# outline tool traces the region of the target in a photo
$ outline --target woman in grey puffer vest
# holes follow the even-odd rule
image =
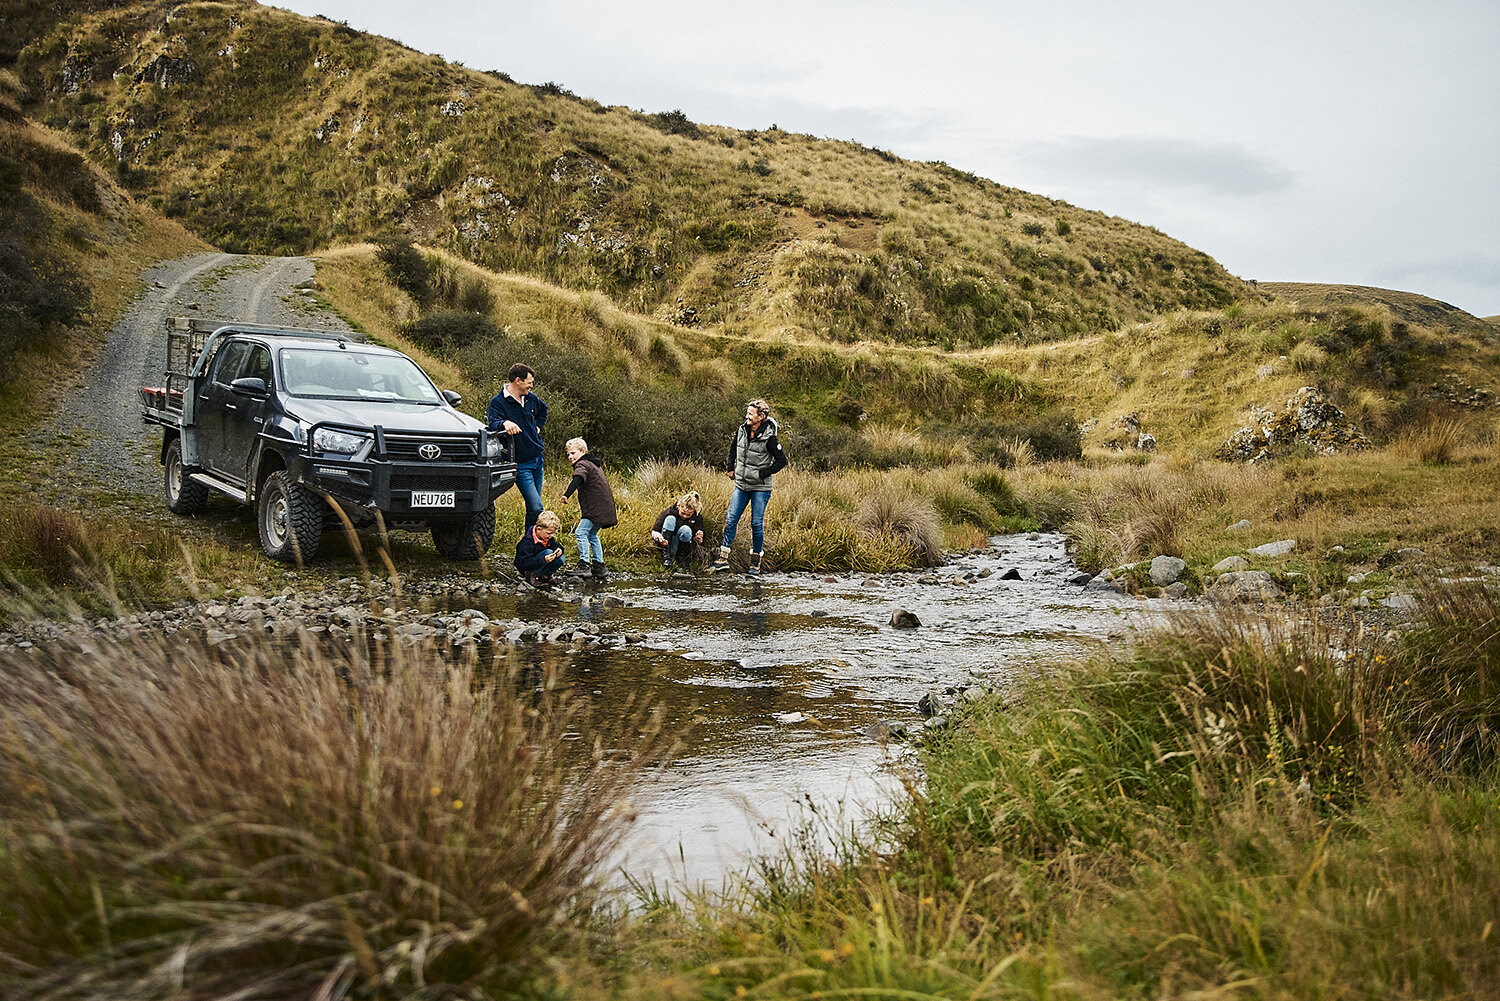
[[[750,508],[753,545],[748,570],[752,575],[759,575],[764,549],[764,512],[772,490],[772,475],[786,466],[787,460],[777,435],[777,424],[771,417],[769,404],[764,399],[755,399],[748,402],[744,422],[737,430],[728,452],[727,473],[735,483],[726,515],[724,532],[718,555],[712,567],[714,573],[730,570],[729,559],[738,523],[746,507]]]

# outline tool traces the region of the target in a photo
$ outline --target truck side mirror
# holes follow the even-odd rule
[[[442,390],[441,394],[450,406],[456,407],[461,403],[462,399],[461,395],[454,391],[450,390]]]
[[[230,386],[231,391],[238,395],[262,398],[269,396],[269,390],[265,380],[258,377],[243,377],[233,380]]]

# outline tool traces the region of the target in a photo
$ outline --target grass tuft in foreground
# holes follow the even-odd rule
[[[667,742],[645,713],[627,708],[598,743],[571,740],[585,722],[551,675],[518,671],[485,678],[433,650],[375,637],[331,648],[306,635],[283,642],[244,642],[229,646],[147,639],[7,657],[0,667],[0,842],[0,994],[54,998],[193,997],[286,998],[490,996],[527,979],[593,899],[596,873],[624,829],[623,798],[635,777],[664,753]]]

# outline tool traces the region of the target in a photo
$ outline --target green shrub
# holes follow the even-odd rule
[[[493,341],[500,333],[500,329],[492,319],[483,314],[456,310],[443,310],[422,316],[402,328],[402,334],[420,345],[441,351],[461,347],[475,343]],[[511,362],[505,362],[506,369]]]
[[[432,296],[433,267],[428,258],[409,241],[400,240],[384,242],[378,248],[377,257],[384,266],[392,283],[420,304],[426,303]]]

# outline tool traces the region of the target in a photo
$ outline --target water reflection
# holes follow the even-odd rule
[[[918,701],[928,692],[973,682],[1002,685],[1028,664],[1118,639],[1163,604],[1085,590],[1066,582],[1074,570],[1057,535],[999,537],[994,550],[968,555],[930,577],[910,573],[883,576],[774,574],[760,579],[680,576],[614,580],[605,592],[625,602],[607,609],[585,593],[496,595],[487,611],[493,618],[562,623],[584,619],[647,635],[648,645],[566,651],[550,644],[521,644],[512,656],[565,657],[564,675],[599,715],[645,701],[663,708],[668,726],[688,730],[683,753],[637,792],[638,823],[622,866],[643,881],[718,885],[726,869],[739,870],[754,853],[774,852],[813,805],[825,816],[858,817],[898,788],[891,766],[894,752],[866,734],[880,720],[919,725]],[[903,631],[888,624],[895,608],[915,612],[921,628]],[[1010,568],[1020,571],[1020,580],[1001,579]]]

